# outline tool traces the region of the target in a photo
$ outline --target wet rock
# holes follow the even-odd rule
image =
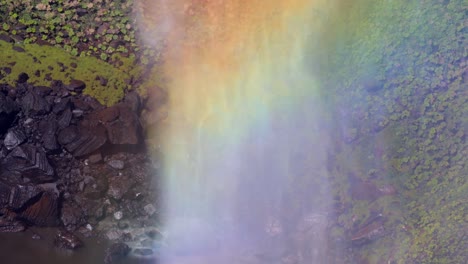
[[[83,212],[80,207],[76,204],[70,201],[65,201],[61,209],[61,214],[60,218],[62,223],[68,231],[69,230],[75,230],[86,223]]]
[[[123,161],[121,160],[111,160],[106,163],[111,167],[115,169],[120,170],[124,169],[124,165],[125,165]]]
[[[147,215],[151,216],[157,211],[155,207],[151,204],[148,204],[143,207],[143,208]]]
[[[141,241],[141,245],[145,247],[152,247],[154,243],[154,240],[150,239],[145,239]]]
[[[121,200],[124,196],[131,188],[134,184],[134,182],[129,178],[124,176],[120,176],[118,177],[111,177],[109,180],[109,188],[107,193],[109,197],[110,197],[116,200]]]
[[[127,244],[119,242],[120,243],[115,243],[110,246],[106,251],[105,258],[105,262],[106,264],[110,264],[120,260],[122,258],[127,256],[131,250],[129,246]]]
[[[152,229],[148,231],[147,230],[146,235],[152,239],[161,239],[163,236],[159,230],[155,229]]]
[[[21,218],[37,226],[57,226],[59,222],[58,221],[58,198],[56,194],[48,192],[44,192],[40,198],[37,202],[28,207],[20,214]]]
[[[137,248],[134,250],[134,254],[144,256],[148,256],[153,254],[153,250],[148,248]]]
[[[96,177],[98,178],[94,178],[92,182],[85,187],[84,192],[84,196],[88,198],[89,199],[95,200],[99,199],[103,197],[107,191],[109,186],[108,182],[107,177]]]
[[[102,203],[102,200],[88,200],[84,206],[82,206],[85,213],[86,218],[90,223],[94,223],[95,224],[100,221],[104,219],[106,217],[106,213],[107,205]]]
[[[73,81],[72,79],[68,85],[66,85],[66,89],[73,92],[81,92],[85,89],[86,85],[83,81],[79,80],[77,80],[73,79]]]
[[[46,155],[44,151],[29,144],[24,144],[13,149],[8,155],[1,163],[2,167],[10,172],[15,172],[31,181],[35,183],[40,183],[53,181],[55,177],[54,169],[52,167],[49,163]]]
[[[99,151],[98,153],[93,154],[88,157],[88,160],[90,164],[95,164],[101,162],[103,158],[102,159],[102,155]]]
[[[21,232],[25,230],[26,228],[26,227],[22,222],[13,220],[10,220],[3,217],[0,217],[0,232],[4,233],[5,232]]]
[[[104,127],[100,125],[94,127],[76,126],[70,126],[60,131],[58,137],[58,142],[63,146],[76,157],[81,157],[90,154],[95,151],[101,147],[106,143],[107,139],[106,135],[106,131]]]
[[[10,150],[16,147],[22,143],[26,140],[26,135],[21,129],[17,128],[13,129],[10,129],[8,133],[6,135],[4,140],[4,144],[7,149]]]
[[[119,221],[117,225],[119,229],[125,229],[129,227],[129,224],[127,222]]]
[[[141,125],[138,117],[136,113],[132,111],[131,107],[125,104],[120,103],[112,107],[98,113],[97,115],[100,120],[105,123],[110,143],[117,145],[134,145],[139,144],[140,140]]]
[[[77,236],[70,232],[64,230],[60,230],[57,234],[54,241],[55,245],[59,248],[74,250],[83,246],[83,243]]]
[[[122,232],[120,230],[113,229],[109,230],[106,234],[107,239],[108,239],[112,241],[114,241],[120,239],[122,236]]]

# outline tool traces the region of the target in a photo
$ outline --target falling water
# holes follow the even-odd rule
[[[183,264],[182,258],[206,257],[220,255],[225,258],[220,263],[238,263],[258,258],[280,258],[301,249],[301,238],[294,236],[314,227],[315,239],[308,241],[308,249],[301,253],[307,263],[324,263],[325,245],[322,234],[326,224],[323,210],[329,199],[325,158],[329,144],[325,106],[320,97],[321,89],[317,76],[317,66],[304,59],[312,52],[326,20],[326,1],[291,0],[253,1],[160,1],[145,4],[146,14],[154,24],[161,25],[153,33],[165,41],[164,71],[168,77],[169,107],[163,140],[165,192],[167,203],[165,225],[169,241],[165,254]]]

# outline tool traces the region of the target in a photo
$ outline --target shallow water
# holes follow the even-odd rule
[[[54,238],[56,233],[56,229],[51,228],[29,229],[24,232],[18,233],[0,233],[0,263],[5,264],[60,264],[64,263],[71,264],[104,264],[105,252],[109,244],[105,241],[94,238],[86,238],[80,237],[84,243],[84,247],[74,251],[58,249],[54,246]],[[137,259],[131,257],[127,257],[115,263],[122,264],[131,264],[154,263],[154,261]],[[38,234],[42,238],[37,240],[32,238],[34,234]]]
[[[28,263],[43,264],[67,263],[71,264],[86,263],[92,264],[103,263],[106,244],[97,240],[89,239],[82,239],[85,243],[85,247],[72,252],[58,249],[54,247],[53,241],[56,233],[56,229],[30,229],[21,233],[0,233],[0,255],[1,263],[10,264],[30,264]],[[34,234],[38,234],[42,238],[37,240],[32,238]]]

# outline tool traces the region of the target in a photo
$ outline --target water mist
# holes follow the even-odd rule
[[[163,254],[166,263],[181,263],[199,257],[201,263],[249,263],[257,259],[282,258],[286,250],[301,250],[301,239],[296,236],[306,231],[298,230],[297,226],[314,226],[316,241],[306,241],[311,249],[301,253],[306,263],[323,263],[325,242],[320,239],[326,224],[322,206],[329,200],[325,160],[329,140],[324,110],[320,98],[320,86],[311,63],[305,61],[306,54],[312,52],[315,38],[323,25],[323,2],[299,0],[285,1],[279,0],[267,1],[253,0],[249,1],[159,1],[143,4],[146,8],[142,16],[147,23],[154,26],[152,33],[147,35],[148,43],[167,44],[164,57],[164,67],[169,95],[168,118],[164,124],[163,143],[166,214],[164,227],[168,236],[168,245]],[[218,260],[207,260],[211,256]]]

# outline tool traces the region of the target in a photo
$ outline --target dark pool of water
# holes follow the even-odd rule
[[[56,231],[55,229],[28,229],[27,231],[19,233],[0,233],[0,263],[3,264],[103,264],[106,250],[108,243],[97,239],[90,239],[82,238],[85,244],[84,247],[74,251],[63,250],[55,248],[53,242]],[[156,263],[153,261],[133,259],[129,257],[115,263],[118,264],[127,264]],[[36,241],[32,238],[34,234],[38,234],[42,238]]]

